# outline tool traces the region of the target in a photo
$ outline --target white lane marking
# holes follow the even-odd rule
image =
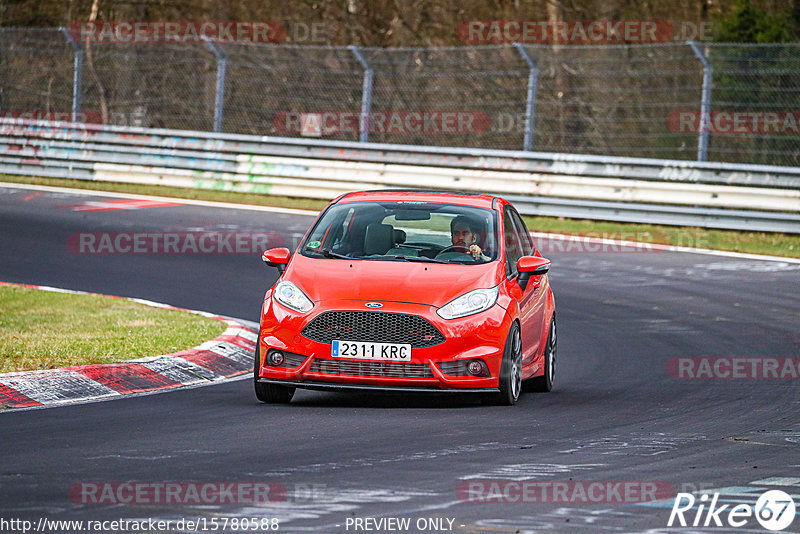
[[[313,216],[317,215],[318,211],[274,207],[199,200],[125,193],[119,193],[86,189],[74,189],[62,187],[12,183],[0,181],[0,187],[14,188],[80,195],[81,194],[114,198],[142,199],[155,201],[170,202],[187,205],[194,205],[208,207],[222,208],[279,213]]]
[[[627,517],[632,514],[609,508],[596,510],[582,508],[560,507],[548,512],[539,513],[535,515],[526,515],[502,518],[476,520],[475,525],[478,529],[482,527],[492,532],[515,532],[521,534],[535,534],[546,531],[565,532],[573,532],[577,530],[586,530],[592,532],[605,531],[621,531],[623,528],[610,525],[603,525],[605,519],[613,520],[614,517]]]
[[[766,261],[776,261],[780,262],[800,264],[800,258],[785,257],[764,255],[698,248],[672,245],[667,245],[648,242],[624,241],[610,239],[586,237],[564,234],[558,234],[538,232],[531,232],[531,236],[559,240],[573,240],[577,239],[582,240],[596,241],[602,244],[639,248],[647,251],[670,252],[678,252],[747,259]]]
[[[589,452],[593,455],[619,455],[654,456],[666,453],[677,449],[683,445],[706,438],[704,435],[697,435],[675,436],[663,433],[654,434],[636,434],[625,436],[618,436],[614,435],[601,438],[585,440],[574,440],[571,448],[558,451],[563,454],[572,454],[576,452]]]
[[[498,479],[520,481],[545,477],[551,477],[562,474],[568,474],[574,471],[585,470],[591,470],[597,468],[603,467],[607,464],[526,464],[510,464],[494,468],[490,470],[474,474],[458,477],[462,480],[481,479]]]
[[[311,520],[335,513],[342,515],[359,510],[363,505],[389,503],[401,503],[413,499],[437,497],[437,493],[425,491],[413,491],[390,489],[348,489],[327,487],[317,491],[311,499],[295,498],[291,492],[291,488],[287,486],[287,500],[272,502],[262,505],[256,505],[231,508],[228,503],[223,506],[211,505],[203,505],[203,511],[210,517],[214,517],[219,513],[233,517],[266,517],[278,519],[282,531],[285,524],[297,520]],[[163,516],[158,518],[165,521],[169,519],[175,524],[176,517]],[[314,526],[307,529],[314,532],[325,531],[318,526]],[[292,528],[292,531],[304,530],[299,528]]]
[[[370,467],[398,462],[405,463],[421,460],[432,460],[453,455],[497,450],[502,449],[518,449],[523,445],[517,444],[503,444],[496,442],[481,443],[457,446],[443,449],[415,452],[395,456],[377,457],[367,457],[339,462],[333,462],[310,464],[263,472],[254,472],[249,475],[261,477],[277,477],[295,475],[302,473],[313,473],[344,469],[350,469],[362,467]]]
[[[765,479],[753,481],[752,484],[761,485],[793,486],[800,486],[800,477],[771,477]]]
[[[774,263],[751,262],[719,262],[700,265],[696,265],[695,268],[703,268],[707,270],[764,272],[783,272],[787,271],[800,270],[800,265],[793,262],[785,261]]]

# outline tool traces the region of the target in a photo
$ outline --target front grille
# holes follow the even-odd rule
[[[374,377],[424,378],[433,378],[433,374],[427,364],[396,362],[368,361],[346,361],[322,359],[317,359],[312,362],[309,371],[322,374],[335,374],[359,376]]]
[[[383,312],[357,311],[329,311],[321,314],[309,323],[301,332],[305,337],[321,343],[330,343],[334,340],[411,344],[412,348],[423,348],[433,346],[445,341],[444,336],[429,322],[424,318],[414,315]]]

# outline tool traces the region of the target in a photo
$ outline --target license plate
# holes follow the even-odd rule
[[[334,340],[332,340],[332,358],[344,358],[389,361],[411,361],[411,344],[398,344]]]

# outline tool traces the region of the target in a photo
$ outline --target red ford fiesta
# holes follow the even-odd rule
[[[281,277],[266,293],[262,309],[254,375],[256,397],[263,402],[289,403],[296,388],[323,390],[371,389],[388,391],[484,393],[499,404],[515,404],[524,388],[548,392],[552,388],[556,361],[555,301],[548,279],[550,261],[540,256],[520,215],[510,203],[495,196],[392,190],[346,194],[336,199],[321,212],[293,254],[284,247],[263,252],[264,262],[281,270]]]

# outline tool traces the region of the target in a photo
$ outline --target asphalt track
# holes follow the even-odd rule
[[[171,520],[170,532],[193,530],[177,520],[205,520],[205,531],[242,532],[230,520],[278,518],[281,532],[449,531],[456,532],[724,532],[731,527],[666,529],[671,503],[619,502],[612,491],[603,502],[586,502],[574,489],[598,482],[656,483],[675,492],[720,493],[720,502],[752,504],[766,489],[783,489],[800,505],[800,381],[793,379],[675,379],[666,371],[670,359],[683,357],[790,358],[800,355],[800,264],[671,252],[572,252],[549,251],[560,326],[556,388],[549,394],[525,394],[514,408],[485,406],[472,397],[396,397],[299,391],[289,406],[270,406],[257,403],[249,380],[113,401],[0,414],[0,532],[21,532],[20,525],[3,521],[154,519]],[[79,254],[67,246],[71,235],[82,232],[266,231],[279,233],[289,242],[311,222],[309,216],[185,205],[116,211],[74,211],[75,204],[109,199],[85,194],[43,192],[0,186],[0,280],[139,297],[256,321],[264,291],[277,275],[262,265],[258,254]],[[235,502],[186,501],[150,504],[146,499],[98,504],[74,491],[84,483],[138,483],[142,488],[164,483],[270,484],[280,499],[268,504],[250,504],[246,495]],[[487,503],[471,502],[459,489],[498,480],[508,495]],[[569,483],[570,492],[556,499],[540,493],[521,497],[514,483]],[[742,531],[765,532],[752,517]],[[377,523],[379,519],[397,518],[401,523]],[[799,518],[785,532],[800,530]]]

